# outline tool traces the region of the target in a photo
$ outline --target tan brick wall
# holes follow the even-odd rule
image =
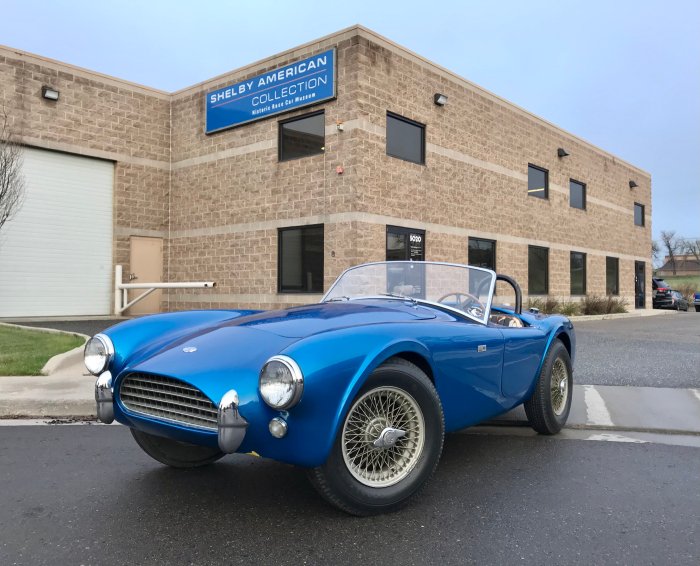
[[[29,146],[111,160],[116,163],[114,181],[114,237],[113,262],[123,264],[125,273],[129,273],[129,234],[147,230],[167,235],[170,137],[170,99],[166,94],[37,56],[0,47],[0,110],[7,114],[14,136]],[[59,101],[53,102],[42,98],[41,91],[44,84],[60,91]]]
[[[319,295],[277,294],[277,231],[281,227],[323,223],[325,228],[324,282],[326,290],[341,270],[360,262],[385,260],[386,224],[426,230],[426,260],[466,262],[469,235],[497,240],[497,270],[515,277],[527,293],[527,245],[550,247],[550,295],[569,300],[569,252],[586,252],[588,294],[605,293],[605,255],[620,257],[620,294],[633,304],[635,259],[647,261],[647,307],[651,307],[651,181],[649,175],[363,28],[355,27],[170,95],[0,47],[0,103],[8,108],[24,140],[32,145],[115,160],[115,260],[128,268],[130,235],[160,236],[166,239],[164,272],[170,281],[216,280],[215,290],[181,290],[163,293],[163,309],[242,306],[268,308],[318,300]],[[335,46],[337,50],[337,99],[210,135],[204,133],[204,95],[208,91],[255,76]],[[280,164],[277,145],[279,121],[323,108],[326,127],[325,153]],[[387,156],[385,131],[387,110],[426,124],[426,165],[418,165]],[[527,195],[527,163],[549,169],[549,200],[540,200]],[[587,183],[587,209],[583,211],[568,207],[569,178]],[[40,99],[41,84],[49,84],[62,92],[57,105]],[[646,227],[633,226],[633,202],[646,205]],[[436,91],[449,95],[448,105],[439,108],[432,102]],[[571,154],[560,160],[556,148],[563,147]],[[508,289],[499,288],[499,297],[507,298]],[[630,191],[630,179],[640,186]]]

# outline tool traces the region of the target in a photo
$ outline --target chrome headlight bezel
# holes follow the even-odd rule
[[[303,374],[299,366],[293,359],[288,356],[282,355],[277,355],[268,359],[262,367],[259,374],[258,390],[261,398],[268,406],[276,410],[285,410],[293,407],[299,402],[303,393],[304,385],[304,379]],[[265,371],[269,364],[274,362],[280,363],[288,370],[291,377],[291,383],[292,389],[291,393],[287,399],[280,403],[273,403],[264,392],[263,379],[265,376]]]
[[[110,338],[106,335],[101,333],[95,335],[86,342],[84,350],[84,363],[87,370],[94,375],[99,375],[107,369],[114,356],[114,346]],[[102,356],[102,361],[98,370],[96,365],[91,368],[87,362],[87,354],[88,348],[94,341],[100,342],[104,350],[104,356]]]

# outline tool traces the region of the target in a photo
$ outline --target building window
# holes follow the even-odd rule
[[[586,295],[586,254],[579,252],[570,252],[570,295]]]
[[[612,257],[606,257],[606,295],[619,295],[619,259]]]
[[[425,231],[423,230],[392,226],[387,226],[386,247],[386,261],[400,261],[402,260],[425,261]]]
[[[468,243],[468,263],[473,266],[486,268],[496,271],[496,242],[493,240],[473,238],[469,238]]]
[[[570,207],[586,210],[586,185],[572,179],[570,181]]]
[[[323,293],[324,251],[324,225],[312,225],[308,226],[278,229],[278,292],[307,293]]]
[[[400,116],[387,112],[386,141],[386,149],[387,155],[420,164],[425,164],[425,126],[421,124]]]
[[[528,294],[533,295],[544,295],[548,294],[549,267],[548,264],[549,248],[534,246],[528,246]]]
[[[325,144],[325,115],[323,110],[315,113],[292,119],[279,123],[279,161],[285,161],[323,153]]]
[[[645,225],[644,221],[645,209],[644,205],[638,203],[634,203],[634,219],[635,225],[639,226],[643,226]]]
[[[548,199],[548,170],[529,164],[528,167],[528,195],[543,199]]]

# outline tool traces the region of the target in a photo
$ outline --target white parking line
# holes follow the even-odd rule
[[[586,405],[587,419],[587,424],[591,425],[606,426],[613,426],[613,422],[604,400],[594,386],[590,385],[584,385],[584,400]]]
[[[629,437],[611,433],[596,433],[598,434],[593,434],[587,437],[586,440],[603,441],[619,442],[640,443],[648,443],[648,441]]]
[[[700,401],[700,389],[689,389],[694,396]]]

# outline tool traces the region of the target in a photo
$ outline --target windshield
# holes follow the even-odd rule
[[[348,269],[339,277],[324,297],[323,302],[349,300],[371,297],[386,297],[412,300],[423,303],[439,304],[449,309],[458,311],[482,323],[486,323],[491,303],[495,281],[495,273],[486,269],[454,264],[404,261],[393,261],[367,264]]]

